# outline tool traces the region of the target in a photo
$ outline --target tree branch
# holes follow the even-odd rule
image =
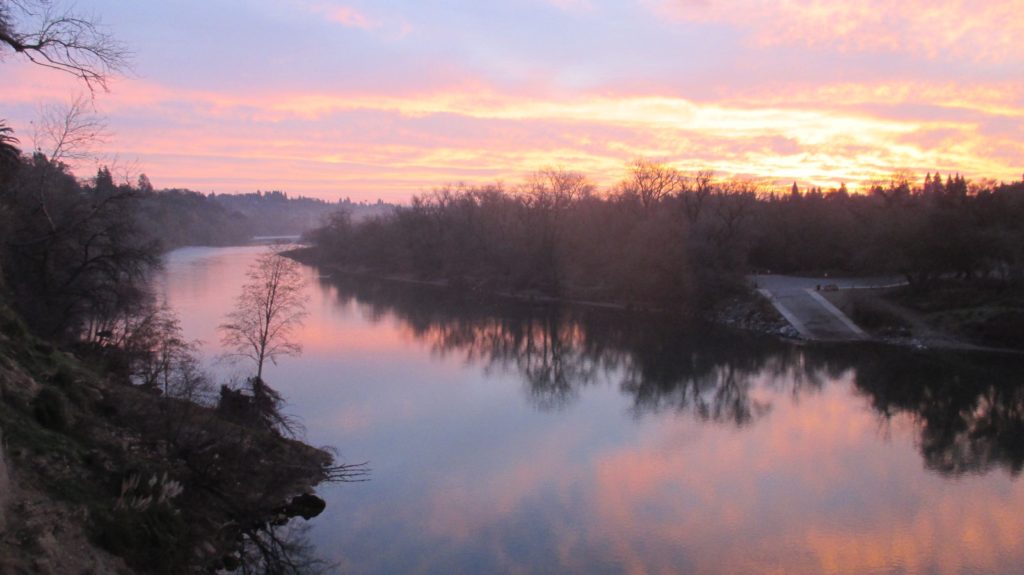
[[[61,71],[75,76],[82,80],[93,93],[97,87],[108,91],[107,80],[111,74],[126,71],[130,66],[131,52],[104,30],[98,18],[80,16],[69,9],[59,10],[48,0],[0,0],[0,47],[5,46],[36,65]]]

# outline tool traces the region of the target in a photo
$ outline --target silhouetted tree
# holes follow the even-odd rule
[[[676,169],[666,165],[642,158],[631,161],[628,166],[629,176],[621,185],[623,194],[638,201],[643,210],[647,212],[667,198],[678,196],[686,191],[687,183],[683,174]]]
[[[597,194],[583,175],[544,169],[510,192],[502,186],[446,186],[419,197],[393,215],[362,222],[341,219],[312,235],[324,259],[360,271],[447,280],[451,285],[591,300],[611,300],[646,308],[684,311],[705,310],[745,289],[744,275],[751,269],[796,273],[904,274],[917,288],[932,289],[940,278],[956,276],[965,281],[996,277],[1005,282],[1024,283],[1024,190],[1024,184],[969,183],[958,174],[946,183],[930,175],[932,194],[913,184],[911,173],[899,170],[887,183],[875,184],[867,194],[851,194],[845,185],[826,191],[816,186],[799,193],[764,193],[752,180],[716,181],[708,170],[687,176],[644,160],[627,165],[627,179],[605,194]],[[681,181],[674,194],[665,194],[668,183]]]
[[[552,294],[559,294],[562,288],[562,269],[564,220],[568,212],[579,202],[593,193],[594,187],[582,173],[550,168],[546,168],[531,175],[521,189],[519,196],[524,208],[525,239],[528,243],[528,261],[541,288]]]
[[[71,74],[81,79],[92,90],[98,87],[106,90],[109,74],[126,70],[130,57],[128,50],[105,31],[97,18],[84,16],[49,0],[0,0],[0,58],[7,49],[36,64]]]
[[[685,189],[681,195],[687,220],[691,225],[696,223],[700,218],[708,199],[712,193],[714,176],[712,171],[707,170],[697,172],[693,179],[693,184],[692,189]]]
[[[93,185],[81,185],[69,172],[66,165],[37,152],[30,160],[22,163],[15,177],[0,190],[0,203],[8,214],[10,225],[7,229],[3,254],[3,267],[13,298],[13,304],[40,334],[67,339],[77,339],[85,326],[98,318],[112,318],[129,308],[143,295],[148,273],[158,265],[158,248],[136,221],[137,193],[128,186],[114,186],[107,170],[101,168]],[[58,158],[65,154],[67,141],[47,146]],[[58,135],[75,131],[75,122],[66,121],[67,130],[58,130]]]
[[[20,141],[14,135],[13,129],[6,125],[5,121],[0,120],[0,185],[2,185],[8,180],[20,162],[20,157],[21,153],[17,145]]]

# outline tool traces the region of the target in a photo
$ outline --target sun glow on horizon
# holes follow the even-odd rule
[[[427,18],[413,11],[389,15],[361,3],[309,3],[304,16],[327,26],[322,40],[366,44],[382,52],[366,56],[379,67],[364,80],[344,84],[303,74],[290,81],[224,86],[207,79],[163,79],[155,57],[145,50],[140,54],[149,71],[144,77],[116,79],[111,93],[95,95],[96,111],[108,118],[113,137],[98,149],[103,162],[127,162],[148,175],[157,187],[182,187],[221,193],[277,188],[302,196],[405,202],[413,195],[447,183],[516,182],[548,165],[582,172],[604,189],[623,178],[627,161],[641,156],[688,171],[711,169],[721,177],[749,177],[769,184],[856,188],[887,178],[894,171],[961,173],[971,178],[1017,181],[1024,170],[1024,82],[1008,73],[1021,59],[998,36],[989,39],[975,66],[988,72],[950,72],[951,78],[907,71],[901,78],[867,57],[880,52],[930,68],[947,53],[957,57],[968,48],[955,41],[976,38],[981,24],[1002,17],[1012,31],[1023,21],[994,8],[978,11],[954,38],[934,38],[928,46],[887,42],[864,47],[853,33],[874,21],[866,11],[845,9],[821,0],[800,0],[812,9],[799,16],[809,22],[839,13],[850,19],[833,46],[817,35],[800,36],[790,9],[748,6],[750,14],[762,14],[781,35],[767,45],[754,34],[732,48],[750,61],[735,68],[658,77],[639,74],[647,62],[611,59],[592,87],[560,85],[557,77],[576,71],[520,46],[496,44],[492,60],[460,50],[425,50],[422,79],[402,78],[414,49],[426,47],[447,27],[446,22],[419,23],[409,35],[396,38],[367,34],[385,23]],[[11,60],[3,62],[10,86],[1,97],[3,116],[21,135],[29,136],[40,103],[60,102],[79,89],[73,79]],[[730,2],[714,2],[701,11],[653,0],[623,23],[653,36],[684,25],[694,35],[721,42],[707,23],[727,23],[744,39],[750,20]],[[601,2],[548,2],[557,17],[596,30],[612,10]],[[738,74],[761,57],[771,67],[790,58],[809,60],[807,73],[790,78],[783,72],[747,80]],[[520,59],[538,70],[529,81],[510,86],[500,68]],[[859,73],[848,78],[826,72],[831,62],[845,62]],[[338,55],[318,52],[308,63],[330,69]],[[946,12],[924,19],[949,23],[955,17]],[[240,79],[246,77],[256,60],[239,66]],[[551,47],[551,59],[563,58],[564,47]],[[791,46],[813,46],[794,57]],[[343,59],[343,65],[358,71],[356,60]],[[208,64],[194,61],[198,73]]]

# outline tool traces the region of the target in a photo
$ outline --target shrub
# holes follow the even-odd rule
[[[65,431],[70,425],[71,419],[69,402],[63,393],[53,387],[44,387],[38,394],[33,402],[33,413],[37,421],[45,427],[55,431]]]

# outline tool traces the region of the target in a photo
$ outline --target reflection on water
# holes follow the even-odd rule
[[[1024,362],[1017,358],[921,353],[872,347],[799,347],[772,340],[610,312],[535,305],[392,283],[326,279],[310,268],[311,315],[302,334],[305,354],[268,371],[268,378],[292,401],[292,411],[306,420],[311,442],[334,445],[353,461],[370,460],[371,482],[327,489],[328,512],[315,521],[310,536],[321,552],[352,573],[553,572],[602,573],[1016,573],[1024,562],[1024,488],[1018,478],[1024,458]],[[239,249],[175,252],[169,261],[164,290],[193,336],[208,340],[253,251]]]
[[[918,431],[918,443],[927,468],[943,473],[952,474],[987,471],[1000,466],[1016,477],[1024,464],[1024,383],[1020,362],[1014,358],[969,357],[928,357],[926,361],[909,362],[891,361],[886,363],[866,362],[859,366],[856,383],[869,399],[872,407],[882,417],[890,417],[896,413],[907,413],[912,416]]]
[[[633,414],[671,412],[688,414],[702,421],[748,425],[771,411],[771,402],[751,392],[759,385],[768,385],[793,397],[814,392],[849,371],[854,382],[883,422],[901,414],[911,416],[919,433],[918,443],[928,468],[943,473],[982,472],[1001,465],[1016,477],[1024,463],[1024,364],[1018,358],[968,354],[939,356],[879,347],[802,348],[767,339],[722,332],[710,326],[624,317],[621,313],[524,304],[380,281],[345,279],[322,281],[336,288],[339,303],[359,302],[373,319],[399,317],[414,337],[427,343],[441,356],[457,354],[469,363],[516,372],[526,385],[533,404],[545,410],[566,408],[586,386],[617,376],[619,388],[631,398]]]

